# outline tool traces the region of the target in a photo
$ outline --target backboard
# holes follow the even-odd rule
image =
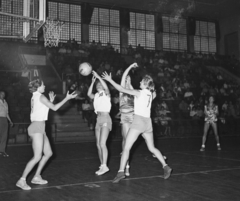
[[[15,38],[20,39],[22,38],[25,42],[29,41],[32,37],[37,36],[37,31],[42,27],[46,20],[46,0],[1,0],[0,7],[0,23],[2,26],[2,30],[0,30],[0,38]]]

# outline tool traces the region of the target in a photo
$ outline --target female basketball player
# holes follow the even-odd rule
[[[202,139],[202,145],[200,151],[205,151],[205,144],[207,136],[208,131],[210,127],[211,126],[212,126],[215,136],[215,137],[217,144],[217,148],[220,152],[221,149],[219,141],[219,138],[217,130],[217,117],[219,113],[218,110],[218,106],[214,104],[214,97],[212,96],[209,97],[209,102],[208,104],[204,106],[205,121],[204,128],[204,133]]]
[[[120,105],[121,123],[121,131],[123,140],[122,143],[122,149],[123,151],[126,139],[126,138],[128,131],[133,120],[134,108],[134,96],[124,93],[120,92],[119,101]],[[133,68],[137,67],[137,63],[134,63],[128,67],[124,72],[121,81],[121,86],[124,88],[129,89],[133,89],[132,85],[131,84],[131,79],[129,75],[128,75],[130,70]],[[130,176],[129,168],[130,168],[128,161],[127,163],[125,173],[126,176]]]
[[[161,163],[162,163],[164,171],[164,180],[170,177],[172,170],[166,163],[160,151],[154,147],[153,137],[152,124],[150,116],[151,105],[152,101],[155,97],[153,94],[154,90],[154,85],[152,77],[148,75],[144,76],[144,77],[140,83],[141,90],[126,89],[114,82],[111,77],[111,73],[109,76],[105,71],[102,76],[105,80],[109,81],[118,91],[129,94],[134,96],[134,118],[129,130],[127,136],[124,148],[121,159],[120,168],[116,177],[114,178],[113,183],[116,183],[125,178],[124,170],[129,157],[129,153],[135,141],[136,141],[141,133],[144,138],[150,152],[152,152]]]
[[[109,114],[111,109],[111,100],[109,90],[107,85],[103,79],[94,71],[92,73],[93,75],[92,82],[88,90],[87,96],[88,95],[91,99],[95,99],[93,103],[95,112],[97,115],[97,120],[95,128],[96,143],[97,145],[98,153],[101,164],[98,171],[94,172],[98,175],[102,175],[109,171],[109,169],[107,166],[108,151],[107,149],[106,142],[108,138],[110,132],[112,128],[112,122],[111,118]],[[96,82],[96,86],[97,92],[95,95],[92,92],[94,83],[97,78],[99,82]]]
[[[28,162],[23,173],[21,177],[15,185],[24,190],[30,190],[31,188],[26,182],[26,178],[36,164],[39,162],[37,170],[34,176],[30,183],[37,184],[41,185],[46,184],[49,182],[41,178],[41,172],[48,159],[52,156],[52,152],[48,137],[45,132],[45,122],[48,118],[49,108],[55,111],[57,110],[65,103],[69,100],[76,97],[78,95],[74,93],[71,94],[67,93],[66,97],[59,103],[54,105],[53,102],[56,95],[52,92],[49,93],[50,101],[42,94],[45,90],[45,86],[42,80],[38,79],[29,83],[29,89],[32,94],[31,105],[31,113],[30,115],[31,119],[31,123],[28,129],[28,133],[32,140],[33,153],[34,155],[32,159]]]

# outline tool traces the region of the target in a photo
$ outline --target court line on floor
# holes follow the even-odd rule
[[[233,161],[240,162],[240,160],[228,158],[219,157],[209,156],[196,154],[192,154],[184,152],[171,152],[174,153],[187,155],[198,156],[208,158],[220,159]]]
[[[176,153],[177,154],[191,155],[194,156],[202,156],[208,158],[222,159],[227,160],[235,161],[240,162],[240,160],[235,159],[221,158],[210,156],[205,156],[196,154],[192,154],[184,152],[178,152],[172,151],[174,152],[165,152],[164,155],[166,155],[168,158],[168,155]],[[54,159],[50,162],[60,162],[73,161],[90,160],[98,159],[98,157],[85,157],[83,158],[64,159]],[[20,162],[15,162],[9,163],[6,165],[17,165],[26,164],[26,162],[18,161]],[[133,156],[144,157],[149,157],[147,156],[151,157],[151,155],[147,154],[136,154]],[[110,157],[114,158],[118,158],[122,156],[119,155],[114,155]]]
[[[109,183],[113,181],[111,180],[107,180],[103,181],[87,182],[71,184],[66,184],[53,186],[49,186],[38,188],[33,188],[29,191],[26,192],[30,192],[34,190],[40,190],[58,188],[68,187],[77,186],[87,185],[94,184],[98,184]],[[240,165],[239,167],[222,169],[210,170],[196,171],[192,172],[180,173],[173,174],[170,176],[178,176],[194,174],[203,174],[215,172],[227,171],[236,170],[240,170]],[[163,178],[163,176],[162,175],[156,175],[152,176],[141,177],[129,178],[125,179],[121,182],[128,181],[138,180],[145,179],[159,178]],[[16,192],[23,192],[23,190],[19,189],[16,190],[0,191],[0,194]],[[115,184],[113,185],[117,185],[119,184]]]
[[[80,158],[64,159],[50,159],[51,161],[49,162],[61,162],[74,161],[89,160],[93,160],[97,159],[98,161],[99,157],[95,156],[97,157],[88,157]],[[7,163],[7,165],[17,165],[26,164],[29,160],[30,159],[26,159],[26,161],[22,162],[23,161],[15,162]],[[147,156],[146,154],[135,154],[135,156],[142,157]],[[111,158],[121,158],[121,155],[120,154],[118,155],[111,156]]]

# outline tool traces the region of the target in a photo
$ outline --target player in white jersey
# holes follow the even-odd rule
[[[97,115],[97,119],[95,129],[96,142],[100,161],[101,164],[98,171],[94,172],[98,175],[102,175],[109,171],[109,169],[107,166],[108,150],[106,144],[109,134],[109,133],[112,129],[112,122],[111,118],[109,114],[111,109],[111,102],[110,93],[107,85],[103,79],[94,71],[93,70],[93,75],[92,82],[89,88],[88,93],[89,98],[94,99],[94,108],[95,112]],[[96,80],[97,78],[99,82],[96,82],[96,87],[97,93],[95,94],[92,93],[93,89],[93,86]]]
[[[132,123],[128,132],[124,148],[121,159],[120,168],[116,177],[114,178],[113,183],[116,183],[125,178],[124,170],[129,157],[129,153],[135,141],[136,141],[141,133],[144,139],[150,152],[152,152],[161,163],[163,167],[164,171],[164,180],[170,177],[172,170],[166,163],[162,154],[154,145],[153,135],[152,124],[150,116],[151,104],[156,95],[154,91],[155,86],[152,78],[148,75],[144,76],[144,77],[140,83],[141,90],[126,89],[121,86],[113,81],[111,77],[111,74],[103,73],[102,78],[110,82],[118,91],[129,94],[134,96],[134,119]]]
[[[32,140],[33,153],[34,155],[32,159],[28,162],[21,177],[16,184],[16,186],[24,190],[30,190],[31,188],[26,182],[26,178],[33,168],[38,162],[38,166],[35,174],[30,183],[37,184],[41,185],[49,183],[47,180],[42,179],[41,172],[48,159],[52,156],[52,152],[48,137],[45,132],[45,122],[48,118],[49,109],[56,111],[65,103],[69,100],[76,97],[78,95],[74,93],[71,94],[67,93],[66,97],[60,102],[56,104],[53,104],[56,95],[52,92],[49,93],[50,101],[42,94],[45,90],[45,86],[42,80],[38,79],[29,83],[29,90],[33,95],[31,101],[31,123],[28,129],[28,134]]]

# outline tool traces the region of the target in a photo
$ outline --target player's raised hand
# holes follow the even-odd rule
[[[112,80],[111,73],[108,75],[107,72],[103,72],[102,74],[102,78],[105,80],[110,81],[108,80]]]
[[[96,78],[93,74],[92,78],[92,82],[93,84],[96,80]]]
[[[53,102],[55,100],[56,94],[55,95],[53,91],[50,91],[49,94],[50,102]]]
[[[77,97],[78,95],[75,91],[72,93],[70,95],[68,90],[66,97],[68,100],[72,99]]]
[[[92,73],[94,77],[99,79],[101,77],[96,73],[98,72],[92,71]]]
[[[138,65],[135,61],[134,63],[130,65],[130,67],[135,68],[139,67],[138,66]]]

